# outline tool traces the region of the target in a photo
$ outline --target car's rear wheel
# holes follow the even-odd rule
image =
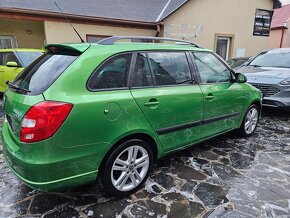
[[[118,196],[122,196],[127,195],[139,189],[141,185],[145,182],[148,176],[150,170],[152,166],[153,159],[153,155],[149,145],[145,141],[137,139],[133,139],[125,142],[119,145],[109,156],[104,166],[103,171],[101,174],[101,181],[102,185],[106,191],[113,195]]]
[[[244,118],[241,126],[239,130],[240,133],[244,136],[250,136],[255,130],[257,126],[259,118],[259,109],[257,105],[253,104],[248,109]]]

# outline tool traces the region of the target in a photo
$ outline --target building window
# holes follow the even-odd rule
[[[93,35],[87,34],[86,37],[87,42],[90,43],[96,43],[105,38],[112,37],[108,35]]]
[[[225,60],[227,60],[232,57],[232,53],[233,45],[234,35],[224,34],[216,34],[215,39],[215,52],[221,57]]]
[[[0,49],[12,48],[16,48],[18,47],[17,45],[17,41],[15,36],[0,36]]]

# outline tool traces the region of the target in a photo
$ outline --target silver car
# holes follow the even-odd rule
[[[236,72],[245,74],[247,78],[249,83],[262,91],[264,97],[263,100],[263,104],[264,106],[284,108],[285,109],[290,109],[290,48],[283,48],[279,49],[274,49],[269,51],[263,52],[258,55],[245,65],[236,70]]]

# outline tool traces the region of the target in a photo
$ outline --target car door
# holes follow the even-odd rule
[[[187,56],[185,52],[163,52],[147,52],[136,54],[136,62],[133,72],[131,88],[131,92],[139,107],[142,111],[152,127],[156,132],[161,143],[162,147],[165,152],[176,149],[183,146],[201,139],[202,100],[202,94],[199,86],[194,81],[191,74]]]
[[[7,88],[6,83],[8,81],[14,81],[15,77],[21,72],[23,68],[21,67],[8,67],[5,65],[9,62],[16,62],[19,66],[20,64],[20,63],[17,58],[13,52],[3,52],[5,53],[1,53],[2,57],[2,64],[0,67],[0,92],[4,92],[6,89]]]
[[[193,59],[199,75],[199,82],[203,95],[203,118],[202,133],[203,139],[231,129],[236,128],[240,125],[240,122],[244,105],[244,100],[245,98],[243,90],[240,84],[235,82],[234,76],[231,71],[217,56],[210,52],[193,52]]]

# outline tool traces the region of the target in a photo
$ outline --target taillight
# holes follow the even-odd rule
[[[29,143],[44,140],[53,136],[65,120],[69,114],[73,106],[73,104],[66,103],[60,102],[49,101],[45,101],[32,106],[25,115],[21,123],[21,127],[20,140],[23,142]]]

